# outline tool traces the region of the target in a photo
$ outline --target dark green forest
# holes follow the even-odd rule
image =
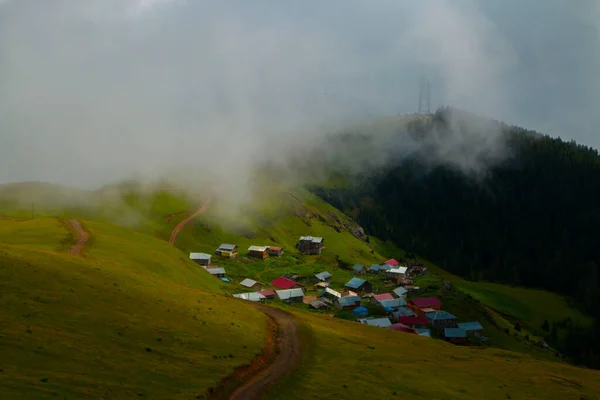
[[[429,259],[449,271],[474,281],[481,280],[548,289],[574,298],[589,313],[600,321],[600,245],[600,156],[594,149],[497,122],[486,120],[455,109],[445,108],[437,111],[431,119],[415,121],[397,132],[395,140],[421,144],[415,151],[390,160],[385,166],[354,175],[354,184],[336,188],[310,187],[313,192],[357,219],[369,234],[391,240],[404,249]],[[555,344],[575,362],[600,369],[599,328],[585,329],[569,326],[567,340]],[[365,136],[358,132],[355,136],[364,140]]]

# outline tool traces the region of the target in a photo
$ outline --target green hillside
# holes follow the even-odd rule
[[[286,272],[307,276],[326,270],[334,275],[332,286],[339,289],[352,276],[347,268],[356,262],[368,265],[407,255],[388,243],[361,235],[355,222],[305,189],[260,188],[261,200],[242,205],[222,198],[213,201],[210,208],[180,232],[174,247],[165,243],[174,226],[207,198],[194,197],[175,190],[144,190],[133,183],[87,193],[96,201],[84,204],[47,207],[37,206],[36,219],[27,219],[26,202],[17,202],[0,209],[0,308],[0,353],[9,355],[0,362],[0,397],[14,398],[82,398],[187,398],[200,396],[239,366],[247,364],[265,343],[266,317],[248,304],[226,294],[244,291],[237,283],[248,276],[266,283]],[[366,326],[306,310],[304,305],[287,306],[275,301],[270,304],[288,309],[297,316],[305,351],[301,368],[274,386],[265,398],[297,397],[348,398],[348,392],[366,398],[387,398],[395,395],[410,398],[477,398],[487,391],[494,398],[527,398],[596,398],[600,374],[549,361],[557,358],[481,320],[493,345],[520,352],[508,352],[488,347],[462,348],[439,341]],[[495,315],[510,326],[513,317],[543,320],[547,311],[537,302],[546,302],[561,310],[570,310],[562,298],[545,291],[541,297],[531,290],[506,288],[513,301],[504,302],[502,286],[473,286],[429,264],[432,273],[420,282],[425,294],[439,294],[444,304],[465,318],[481,318],[488,306],[508,315]],[[189,251],[212,253],[224,241],[238,244],[241,255],[233,261],[215,257],[212,263],[225,267],[232,284],[221,283],[188,259]],[[93,236],[81,258],[65,254],[76,238],[65,221],[52,215],[82,217],[84,226]],[[321,256],[301,256],[294,248],[299,235],[323,236],[326,247]],[[284,248],[284,256],[261,261],[247,258],[245,249],[250,245],[278,245]],[[438,285],[450,279],[457,289],[449,295],[440,294]],[[389,290],[382,277],[367,276],[382,291]]]

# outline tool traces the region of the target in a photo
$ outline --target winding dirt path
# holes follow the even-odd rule
[[[69,255],[77,256],[81,256],[81,254],[85,246],[91,237],[91,234],[85,230],[79,220],[72,219],[68,219],[67,222],[71,227],[77,234],[77,241],[69,250]]]
[[[172,232],[169,239],[170,244],[174,245],[176,239],[179,233],[183,227],[194,219],[199,215],[208,209],[210,204],[211,200],[206,200],[198,210],[188,217],[177,224],[177,225]]]
[[[253,305],[268,316],[270,320],[266,330],[265,345],[262,352],[254,358],[250,365],[236,369],[232,375],[223,379],[218,388],[209,390],[209,399],[247,400],[258,399],[268,387],[294,368],[301,361],[302,347],[298,332],[296,319],[292,314],[280,309],[259,304]],[[240,381],[246,381],[228,396],[229,389]]]

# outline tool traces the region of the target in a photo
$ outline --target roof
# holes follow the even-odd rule
[[[393,259],[390,259],[384,262],[384,264],[387,264],[391,266],[395,266],[399,265],[399,262],[396,260],[392,258]]]
[[[353,310],[352,311],[353,314],[368,314],[368,309],[365,307],[361,305]]]
[[[374,295],[373,298],[378,301],[383,300],[390,300],[394,299],[392,295],[389,293],[384,293],[382,294]]]
[[[210,254],[202,253],[190,253],[190,254],[189,258],[193,260],[210,260],[212,256]]]
[[[448,312],[446,311],[435,311],[437,312],[433,312],[425,314],[426,318],[436,321],[441,320],[445,320],[456,319],[456,317]]]
[[[408,268],[403,266],[401,267],[392,268],[387,272],[392,273],[401,274],[405,274]]]
[[[211,275],[224,274],[226,273],[224,268],[220,267],[216,268],[208,268],[206,269]]]
[[[473,321],[475,322],[458,323],[458,328],[464,329],[466,331],[474,331],[483,330],[483,329],[482,325],[477,321]]]
[[[419,328],[415,329],[416,333],[420,336],[429,337],[431,337],[431,330],[429,329],[417,329]]]
[[[258,292],[252,292],[248,293],[245,293],[233,294],[233,297],[251,301],[260,301],[266,298],[265,297],[265,296]]]
[[[395,294],[400,297],[406,295],[404,294],[408,293],[408,290],[401,286],[391,291]]]
[[[399,317],[398,318],[398,322],[407,325],[428,325],[429,323],[429,319],[425,317],[407,316],[401,316]]]
[[[284,300],[297,297],[304,297],[304,293],[302,289],[298,288],[294,289],[278,290],[276,292],[278,297],[282,300]]]
[[[361,271],[366,268],[362,265],[360,264],[356,264],[353,266],[353,270],[356,271]]]
[[[358,278],[355,277],[353,278],[345,284],[345,286],[350,288],[357,289],[367,282],[368,281]]]
[[[338,292],[328,287],[324,289],[317,295],[320,297],[324,296],[326,294],[330,294],[338,298],[341,298],[341,294]]]
[[[302,236],[301,236],[299,240],[302,241],[309,241],[313,243],[320,243],[324,240],[323,239],[322,237]]]
[[[267,246],[257,246],[253,245],[248,248],[248,251],[252,251],[263,252],[267,251],[270,248]]]
[[[373,264],[369,269],[372,271],[377,271],[381,269],[381,266],[377,264]]]
[[[247,287],[251,287],[258,283],[257,281],[247,278],[240,282],[240,285]]]
[[[392,269],[393,267],[391,265],[387,264],[383,264],[379,266],[379,269],[384,271],[388,271]]]
[[[392,316],[396,318],[403,316],[415,316],[415,314],[412,310],[405,307],[400,307],[398,310],[392,313]]]
[[[361,301],[361,298],[357,296],[347,296],[338,299],[338,303],[342,306],[348,306],[355,305],[356,303]]]
[[[407,326],[401,323],[396,323],[391,325],[390,324],[389,328],[394,330],[399,331],[415,334],[416,334],[416,331],[414,329]]]
[[[445,328],[444,331],[444,336],[447,338],[466,338],[466,332],[464,329],[458,328]]]
[[[379,301],[379,303],[382,307],[397,308],[401,307],[406,306],[406,302],[404,299],[400,298],[393,298],[391,299],[384,299]]]
[[[230,244],[221,244],[218,249],[219,250],[229,251],[233,251],[237,246],[238,245]]]
[[[273,286],[275,286],[282,289],[289,289],[298,284],[294,281],[284,277],[279,277],[271,282]]]
[[[332,274],[326,271],[319,273],[314,276],[320,280],[323,280],[328,279],[332,277]]]
[[[435,297],[429,297],[425,298],[416,298],[411,300],[416,307],[423,308],[433,306],[441,306],[441,303],[439,299]]]
[[[370,319],[364,320],[364,324],[365,323],[372,326],[384,327],[388,327],[392,325],[389,319],[390,318],[373,318],[375,319]]]
[[[351,296],[358,296],[358,294],[357,293],[350,290],[344,290],[346,291],[342,292],[342,297]],[[345,296],[343,295],[346,294]]]
[[[274,296],[276,294],[274,290],[270,289],[266,289],[258,292],[259,293],[266,297],[270,296]]]
[[[283,248],[279,247],[270,246],[268,247],[270,251],[281,251],[282,249]]]
[[[319,300],[315,300],[309,303],[310,305],[311,306],[316,309],[324,307],[329,307],[328,304],[325,303]]]

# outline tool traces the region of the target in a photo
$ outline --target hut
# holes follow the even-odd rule
[[[269,246],[268,248],[268,252],[269,256],[279,256],[283,255],[283,249],[280,247]]]
[[[237,256],[238,252],[238,246],[233,244],[221,244],[217,250],[216,249],[216,254],[220,256],[230,258],[234,258]]]
[[[209,266],[211,261],[212,256],[210,254],[204,253],[190,253],[189,258],[198,264],[202,266]]]
[[[322,237],[302,236],[300,238],[297,246],[299,251],[307,255],[320,255],[324,247],[324,240]]]
[[[248,248],[248,253],[249,257],[265,260],[269,257],[269,255],[268,251],[269,247],[265,246],[257,246],[253,245]]]

